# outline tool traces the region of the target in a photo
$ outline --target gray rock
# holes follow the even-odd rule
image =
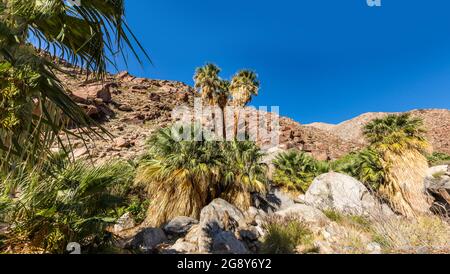
[[[167,242],[167,238],[163,230],[158,228],[146,228],[139,231],[135,236],[130,239],[126,245],[126,248],[139,249],[145,252],[149,252],[153,250],[160,244]]]
[[[168,249],[174,251],[174,253],[188,254],[192,254],[197,252],[197,247],[195,244],[188,242],[187,242],[182,239],[178,241]]]
[[[125,230],[131,229],[132,228],[136,226],[135,221],[131,213],[126,213],[121,217],[119,218],[114,226],[114,231],[115,233],[119,233]]]
[[[169,234],[175,234],[180,235],[185,234],[190,230],[192,226],[199,223],[198,220],[188,217],[176,217],[176,218],[169,222],[164,228],[165,232]]]
[[[294,205],[295,205],[295,203],[294,198],[280,189],[278,188],[273,188],[269,193],[267,196],[267,200],[270,204],[275,210],[276,211],[280,211],[288,208]]]
[[[261,236],[257,228],[252,226],[246,229],[243,229],[239,231],[240,238],[244,240],[251,241],[256,241]]]
[[[209,233],[215,234],[214,233],[219,230],[231,231],[235,231],[239,226],[245,226],[245,219],[244,215],[240,210],[229,203],[222,199],[216,199],[210,204],[202,209],[200,216],[200,226],[209,229]]]
[[[367,250],[369,254],[382,254],[382,248],[380,244],[373,242],[369,244],[368,244],[366,248],[366,250]]]
[[[281,217],[297,217],[301,219],[303,221],[307,223],[317,223],[326,222],[330,221],[328,219],[321,211],[314,207],[302,204],[296,204],[284,210],[278,212],[275,214]]]
[[[249,252],[246,247],[242,242],[238,240],[232,232],[228,231],[223,231],[216,234],[213,239],[212,252],[212,253],[219,254],[248,254]]]
[[[378,216],[384,213],[381,206],[375,199],[366,187],[359,181],[349,176],[333,172],[331,173],[323,174],[315,179],[305,196],[305,203],[321,210],[335,210],[348,215],[355,215]]]

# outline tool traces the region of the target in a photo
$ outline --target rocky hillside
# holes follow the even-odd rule
[[[103,82],[87,81],[80,77],[76,69],[70,69],[71,77],[63,76],[64,82],[72,93],[72,98],[92,117],[99,121],[101,126],[105,128],[114,136],[113,140],[96,136],[87,143],[88,150],[81,141],[74,141],[73,145],[75,149],[74,156],[104,161],[113,158],[131,159],[140,155],[145,148],[145,141],[155,131],[172,123],[171,111],[177,106],[184,105],[192,105],[196,94],[192,87],[176,81],[154,80],[134,77],[125,72],[114,75],[109,75]],[[281,129],[280,135],[281,149],[289,149],[296,148],[307,152],[322,160],[335,159],[351,151],[358,149],[361,145],[355,142],[345,140],[320,129],[303,126],[289,118],[281,117],[280,122]],[[268,140],[257,140],[262,144]]]
[[[140,155],[145,148],[145,141],[153,132],[172,123],[171,111],[177,106],[186,105],[193,106],[194,97],[197,95],[193,88],[181,82],[140,78],[134,77],[125,72],[107,76],[103,82],[87,81],[79,75],[77,69],[66,68],[70,71],[71,77],[63,76],[64,82],[72,92],[72,96],[79,105],[83,107],[88,114],[100,122],[101,126],[108,130],[115,137],[112,139],[93,136],[93,140],[87,143],[89,150],[86,149],[81,141],[74,141],[75,157],[86,157],[96,160],[106,160],[112,158],[119,158],[130,159]],[[304,125],[285,117],[280,117],[280,149],[286,150],[295,148],[312,154],[316,158],[322,160],[336,159],[348,153],[362,148],[365,144],[362,134],[362,127],[372,120],[387,115],[387,113],[366,113],[354,119],[335,125],[320,123]],[[436,151],[450,153],[450,110],[412,110],[413,115],[424,119],[425,125],[428,130],[428,137]],[[257,140],[262,145],[269,140]]]
[[[450,153],[450,110],[431,109],[429,110],[416,110],[409,112],[414,116],[424,120],[425,127],[428,131],[427,136],[435,151],[440,152]],[[307,126],[328,132],[346,141],[364,145],[365,141],[363,137],[362,129],[366,124],[374,119],[384,117],[390,113],[367,113],[350,120],[349,120],[337,125],[334,125],[322,123],[314,123]]]

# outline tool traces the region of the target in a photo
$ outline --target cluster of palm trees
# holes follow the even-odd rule
[[[261,161],[263,155],[255,143],[234,141],[230,142],[194,141],[178,141],[173,138],[171,127],[161,130],[151,138],[149,142],[150,148],[147,156],[143,159],[137,172],[136,182],[147,187],[151,203],[147,213],[148,217],[144,223],[151,226],[159,226],[176,217],[180,216],[199,217],[201,209],[211,202],[214,198],[223,198],[245,211],[252,205],[251,193],[256,192],[264,193],[266,189],[266,166]]]
[[[237,137],[238,125],[237,119],[238,120],[240,113],[239,108],[242,108],[248,105],[251,101],[253,96],[257,96],[260,88],[260,83],[257,75],[254,71],[248,70],[242,70],[238,72],[233,76],[231,81],[222,79],[220,76],[221,69],[215,65],[210,63],[197,69],[194,76],[195,87],[199,92],[200,90],[203,103],[213,106],[218,106],[222,111],[223,131],[223,135],[226,140],[226,128],[225,109],[229,104],[239,109],[235,112],[234,131],[234,137]]]
[[[373,120],[364,127],[364,134],[369,142],[369,146],[361,151],[353,153],[335,161],[327,163],[314,160],[311,156],[295,151],[282,154],[273,162],[276,168],[273,179],[276,184],[289,190],[305,192],[315,177],[320,174],[331,170],[348,174],[358,179],[379,194],[381,198],[389,202],[392,208],[397,212],[408,217],[413,217],[419,214],[428,213],[431,205],[425,192],[424,179],[428,168],[427,155],[428,144],[424,136],[423,121],[413,117],[409,114],[402,114],[398,115],[389,115],[384,118]]]

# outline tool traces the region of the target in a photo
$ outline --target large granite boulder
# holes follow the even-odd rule
[[[316,178],[305,195],[304,199],[305,203],[321,210],[335,210],[344,214],[351,215],[378,216],[381,214],[394,214],[387,207],[382,205],[376,200],[368,189],[359,181],[349,176],[338,173],[333,172],[324,174]]]

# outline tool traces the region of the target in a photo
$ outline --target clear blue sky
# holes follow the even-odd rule
[[[280,106],[281,113],[303,123],[318,121],[337,123],[368,111],[404,111],[419,108],[450,108],[450,0],[382,0],[382,8],[369,8],[364,0],[280,0],[276,1],[256,0],[151,0],[126,0],[128,22],[151,55],[155,66],[147,64],[142,68],[131,60],[128,70],[135,75],[160,79],[178,80],[191,84],[195,68],[207,62],[214,62],[223,69],[222,78],[227,78],[240,68],[250,68],[256,70],[262,83],[261,94],[254,100],[253,105]]]

